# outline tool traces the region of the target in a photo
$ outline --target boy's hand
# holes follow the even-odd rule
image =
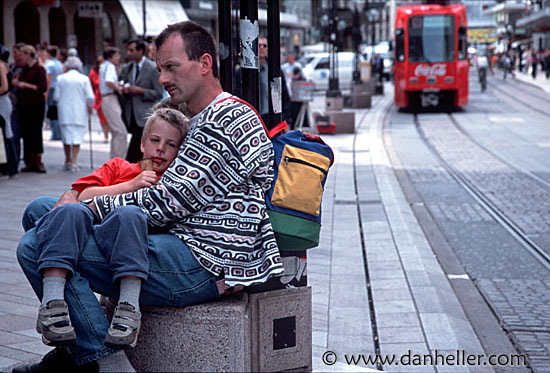
[[[156,185],[158,181],[156,173],[153,171],[143,171],[138,175],[131,181],[131,186],[132,184],[133,191],[135,191],[142,188],[149,187],[153,185]]]
[[[80,193],[77,191],[72,189],[67,191],[63,194],[55,205],[52,209],[52,210],[56,208],[60,205],[67,203],[77,203],[78,201],[78,197]]]

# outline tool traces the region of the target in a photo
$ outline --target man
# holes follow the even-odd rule
[[[258,54],[259,58],[260,69],[259,90],[260,88],[259,97],[260,98],[259,105],[259,111],[264,124],[269,125],[269,112],[270,108],[269,101],[269,79],[267,58],[268,50],[267,39],[263,36],[260,35],[258,39],[259,50]],[[290,99],[286,84],[282,84],[281,83],[282,116],[282,120],[291,121],[290,109]],[[284,77],[282,77],[282,83],[284,82]]]
[[[259,36],[258,40],[259,52],[258,50],[259,62],[259,74],[260,72],[259,87],[260,90],[259,95],[259,112],[264,123],[269,123],[269,95],[268,91],[269,87],[268,83],[269,79],[268,77],[267,54],[267,40],[264,36]]]
[[[47,75],[49,89],[47,98],[48,116],[51,132],[51,140],[61,140],[61,133],[57,116],[57,111],[55,111],[55,116],[51,108],[56,106],[53,98],[57,84],[57,77],[63,73],[63,66],[57,58],[58,48],[52,45],[46,48],[46,60],[45,64]]]
[[[294,73],[294,68],[299,68],[302,76],[304,80],[308,80],[303,73],[302,66],[299,62],[295,61],[295,56],[293,52],[289,51],[287,55],[287,61],[280,67],[285,77],[285,80],[290,97],[292,98],[292,80]]]
[[[117,47],[107,47],[103,53],[104,62],[101,64],[99,72],[100,78],[100,92],[102,96],[102,109],[107,120],[111,134],[110,154],[110,158],[118,157],[125,158],[127,153],[127,129],[121,117],[122,113],[119,101],[117,95],[122,95],[122,89],[118,83],[118,76],[116,68],[120,60],[120,55]]]
[[[149,235],[149,279],[142,284],[140,302],[144,304],[182,306],[213,300],[224,292],[216,283],[223,278],[228,286],[244,285],[265,282],[270,276],[281,273],[283,269],[273,231],[265,210],[265,191],[269,189],[273,178],[273,148],[254,110],[222,90],[218,75],[216,50],[212,36],[201,26],[189,21],[168,26],[155,40],[157,48],[156,62],[160,73],[159,81],[170,95],[173,105],[185,104],[192,115],[189,133],[177,157],[156,185],[123,195],[95,197],[89,205],[103,219],[119,206],[136,205],[146,213],[149,224],[171,230],[169,234]],[[75,273],[67,282],[66,298],[78,343],[71,349],[71,355],[59,348],[33,367],[34,371],[49,369],[53,371],[82,371],[96,361],[102,371],[131,370],[123,352],[118,352],[103,346],[109,323],[91,288],[102,294],[116,295],[116,285],[111,283],[106,259],[101,255],[94,237],[83,246]],[[18,247],[18,260],[35,291],[40,297],[43,281],[37,268],[36,231],[32,228],[23,237]],[[77,191],[67,191],[57,204],[76,201]],[[25,221],[40,208],[30,205],[25,213]],[[114,233],[121,232],[115,224],[112,228]],[[29,371],[27,366],[14,372]]]
[[[26,45],[19,50],[18,61],[23,68],[20,76],[11,81],[17,90],[17,107],[19,118],[19,123],[24,146],[24,157],[26,166],[20,171],[25,172],[32,172],[45,173],[46,170],[42,161],[43,146],[42,127],[45,111],[45,93],[47,90],[47,79],[45,70],[38,62],[35,48],[30,45]]]
[[[127,54],[130,61],[123,68],[120,79],[127,83],[123,90],[125,96],[123,114],[127,125],[132,136],[127,153],[126,160],[132,163],[135,163],[144,156],[140,149],[141,139],[144,126],[148,115],[154,103],[162,98],[163,93],[162,88],[158,82],[159,75],[155,63],[149,60],[145,57],[146,49],[146,45],[144,41],[140,40],[131,40],[126,44]]]

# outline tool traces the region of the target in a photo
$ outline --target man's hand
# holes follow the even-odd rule
[[[73,189],[66,191],[59,199],[52,209],[52,210],[63,204],[68,203],[77,203],[78,201],[77,199],[80,193],[77,191]]]

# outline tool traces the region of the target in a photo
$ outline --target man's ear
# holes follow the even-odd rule
[[[212,63],[213,63],[211,54],[205,53],[200,57],[199,56],[199,61],[201,65],[200,71],[202,75],[206,75],[208,72],[212,70]]]

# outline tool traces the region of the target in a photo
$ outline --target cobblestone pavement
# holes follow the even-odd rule
[[[419,116],[420,125],[426,136],[441,156],[456,170],[465,176],[510,219],[525,233],[532,236],[534,240],[550,236],[550,186],[542,183],[521,172],[481,147],[464,134],[455,126],[447,115],[442,115]],[[550,254],[550,247],[541,242],[541,246]],[[463,156],[468,153],[468,157]]]
[[[545,281],[539,280],[493,279],[483,279],[476,282],[478,286],[501,321],[503,327],[509,334],[520,350],[528,356],[532,369],[541,372],[550,372],[550,280]]]

